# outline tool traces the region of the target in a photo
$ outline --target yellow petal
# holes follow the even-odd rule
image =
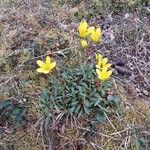
[[[100,37],[102,30],[101,32],[101,28],[97,28],[96,31],[97,35],[99,35]]]
[[[98,53],[97,55],[96,53],[96,59],[99,60],[100,58],[100,60],[104,57],[102,55]]]
[[[110,66],[111,68],[111,64],[107,63],[109,64],[107,64],[104,66],[103,67],[104,69],[105,67],[107,71]]]
[[[86,21],[82,21],[80,25],[81,25],[81,27],[83,30],[87,30],[88,26],[88,23]]]
[[[96,54],[97,64],[100,68],[102,64],[102,60],[103,56],[100,54]]]
[[[56,66],[56,62],[52,62],[49,67],[50,71],[51,70]]]
[[[89,27],[87,31],[89,35],[90,34],[92,33],[95,32],[95,27],[91,26],[93,27]]]
[[[91,33],[90,36],[92,41],[95,42],[99,42],[99,39],[96,33]]]
[[[79,41],[81,42],[81,46],[84,48],[86,48],[88,46],[87,41],[83,40]]]
[[[46,64],[50,64],[51,60],[49,56],[47,56],[46,59]]]
[[[98,78],[101,80],[105,80],[105,74],[104,74],[101,72],[98,73]]]
[[[110,77],[112,73],[111,69],[110,71],[106,72],[103,77],[103,80],[108,80],[109,76]]]
[[[83,22],[80,22],[79,28],[78,28],[80,36],[82,37],[86,37],[88,35],[87,31],[88,25],[86,21],[81,21]]]
[[[110,76],[112,73],[112,71],[110,69],[109,71],[103,70],[101,71],[100,69],[96,69],[96,73],[97,73],[99,79],[105,81],[103,80],[107,80]]]
[[[41,67],[45,64],[43,61],[39,60],[37,60],[37,64]]]
[[[51,71],[47,70],[43,70],[43,72],[41,73],[47,74]]]
[[[109,71],[108,71],[105,73],[103,73],[103,80],[106,80],[111,76],[112,72],[110,69]]]
[[[105,79],[105,78],[104,74],[100,74],[99,79],[104,81]]]
[[[98,69],[101,69],[101,66],[100,65],[96,65],[97,70]]]
[[[101,28],[97,28],[96,31],[98,40],[97,38],[98,43],[100,40],[101,42],[102,34]]]
[[[103,81],[108,79],[107,75],[105,74],[107,73],[101,73],[100,75],[100,79],[103,80]]]
[[[108,70],[108,68],[105,67],[101,68],[102,72],[102,73],[106,73]]]
[[[99,42],[101,38],[101,29],[99,28],[97,28],[94,32],[93,29],[90,35],[92,41],[95,42]]]
[[[79,30],[80,34],[81,32],[85,32],[87,29],[88,25],[86,21],[81,21],[79,26]]]
[[[110,69],[107,73],[107,77],[110,77],[112,75],[112,71]]]
[[[100,80],[104,80],[105,76],[104,78],[104,73],[101,72],[100,69],[96,69],[96,71],[97,75]]]
[[[101,71],[99,70],[101,69],[96,69],[97,76],[98,75],[99,75]]]
[[[108,60],[107,58],[103,58],[102,61],[102,67],[103,67],[107,64]]]
[[[95,31],[93,31],[90,35],[91,40],[94,41],[95,41]]]
[[[46,74],[49,73],[49,70],[46,70],[42,68],[38,68],[37,71],[37,72]]]

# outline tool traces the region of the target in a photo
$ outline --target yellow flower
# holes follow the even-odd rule
[[[37,69],[37,73],[38,72],[42,73],[47,74],[56,66],[56,62],[52,62],[51,58],[48,56],[46,57],[46,61],[44,62],[40,60],[37,60],[37,64],[41,67]]]
[[[108,72],[107,68],[103,68],[102,70],[98,69],[96,69],[97,74],[99,79],[103,81],[107,80],[110,76],[111,76],[112,72],[110,69]]]
[[[97,64],[97,65],[101,67],[102,61],[103,56],[100,54],[96,54]]]
[[[78,28],[80,37],[85,38],[88,34],[87,30],[88,28],[88,23],[85,21],[81,21]]]
[[[108,68],[112,65],[108,63],[108,59],[106,58],[102,58],[104,57],[100,54],[96,54],[97,63],[96,67],[99,68],[104,68],[104,67],[108,69]]]
[[[95,27],[91,26],[93,27],[89,27],[87,31],[89,35],[95,30]]]
[[[90,27],[88,30],[88,32],[90,35],[91,40],[94,42],[100,42],[102,37],[102,32],[100,28],[95,29],[94,27]]]
[[[108,59],[106,58],[102,58],[104,57],[100,54],[96,54],[97,63],[96,68],[96,72],[98,76],[99,79],[104,81],[105,80],[106,80],[111,76],[112,72],[111,70],[108,70],[111,65],[111,64],[108,63]]]
[[[80,43],[81,41],[81,45],[83,48],[87,48],[88,45],[86,40],[81,40]]]

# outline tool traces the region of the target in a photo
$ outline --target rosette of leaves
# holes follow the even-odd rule
[[[27,122],[28,109],[29,105],[28,107],[28,102],[24,103],[20,103],[17,101],[12,99],[8,99],[6,100],[0,101],[0,124],[3,125],[7,124],[9,128],[9,126],[15,126],[19,125],[21,126],[25,126]]]
[[[80,117],[86,114],[88,115],[92,114],[96,115],[97,120],[101,122],[105,120],[106,118],[105,114],[107,113],[107,109],[106,108],[110,106],[113,108],[115,108],[119,107],[119,104],[118,97],[116,96],[110,98],[110,95],[108,99],[107,90],[112,86],[109,81],[104,82],[106,83],[101,83],[97,86],[97,80],[98,80],[96,76],[94,66],[90,64],[83,64],[74,69],[70,68],[65,68],[62,72],[61,77],[60,75],[57,79],[56,77],[51,77],[50,81],[50,85],[48,89],[44,90],[39,100],[41,109],[45,111],[46,110],[52,111],[55,110],[62,110],[73,114],[77,116],[78,117]]]

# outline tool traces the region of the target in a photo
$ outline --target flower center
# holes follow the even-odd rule
[[[43,67],[43,69],[48,70],[49,70],[49,65],[48,64],[44,64]]]

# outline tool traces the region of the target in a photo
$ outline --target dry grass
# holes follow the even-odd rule
[[[150,129],[149,125],[150,121],[150,106],[149,102],[150,92],[150,43],[150,21],[147,15],[143,13],[135,12],[131,7],[131,13],[127,14],[128,10],[126,9],[122,11],[110,5],[104,12],[94,14],[89,20],[89,13],[94,12],[92,4],[82,2],[72,6],[71,1],[60,4],[58,1],[38,0],[29,1],[25,0],[2,0],[0,3],[0,86],[0,100],[4,100],[10,98],[17,98],[18,102],[28,98],[30,102],[29,117],[29,123],[25,129],[19,128],[15,133],[11,133],[10,129],[5,126],[0,127],[0,129],[5,129],[0,136],[0,149],[9,149],[9,146],[14,145],[14,149],[25,150],[30,150],[31,148],[36,150],[41,149],[46,149],[51,146],[55,149],[84,149],[88,150],[97,149],[113,150],[118,149],[126,150],[129,149],[134,150],[139,149],[137,139],[149,142],[150,137]],[[95,52],[99,52],[108,57],[114,65],[114,85],[121,98],[122,115],[119,117],[113,116],[109,116],[108,121],[103,124],[92,124],[92,117],[83,118],[79,120],[69,115],[68,120],[62,116],[59,123],[54,128],[52,136],[48,135],[46,140],[43,134],[43,124],[44,119],[38,120],[38,97],[42,89],[47,87],[47,78],[35,72],[36,66],[36,60],[47,55],[51,55],[60,62],[60,55],[63,56],[67,53],[71,57],[65,62],[71,65],[79,61],[82,62],[83,57],[78,42],[76,34],[76,28],[79,21],[84,15],[92,26],[95,22],[103,28],[103,42],[96,46],[96,51],[91,45],[87,51],[88,59],[93,60]],[[119,70],[116,66],[120,59],[124,64]],[[48,138],[54,139],[54,143],[48,142]],[[133,75],[128,75],[129,70]],[[136,130],[139,129],[138,136]],[[78,13],[78,17],[74,16]],[[81,55],[79,58],[77,54]]]

